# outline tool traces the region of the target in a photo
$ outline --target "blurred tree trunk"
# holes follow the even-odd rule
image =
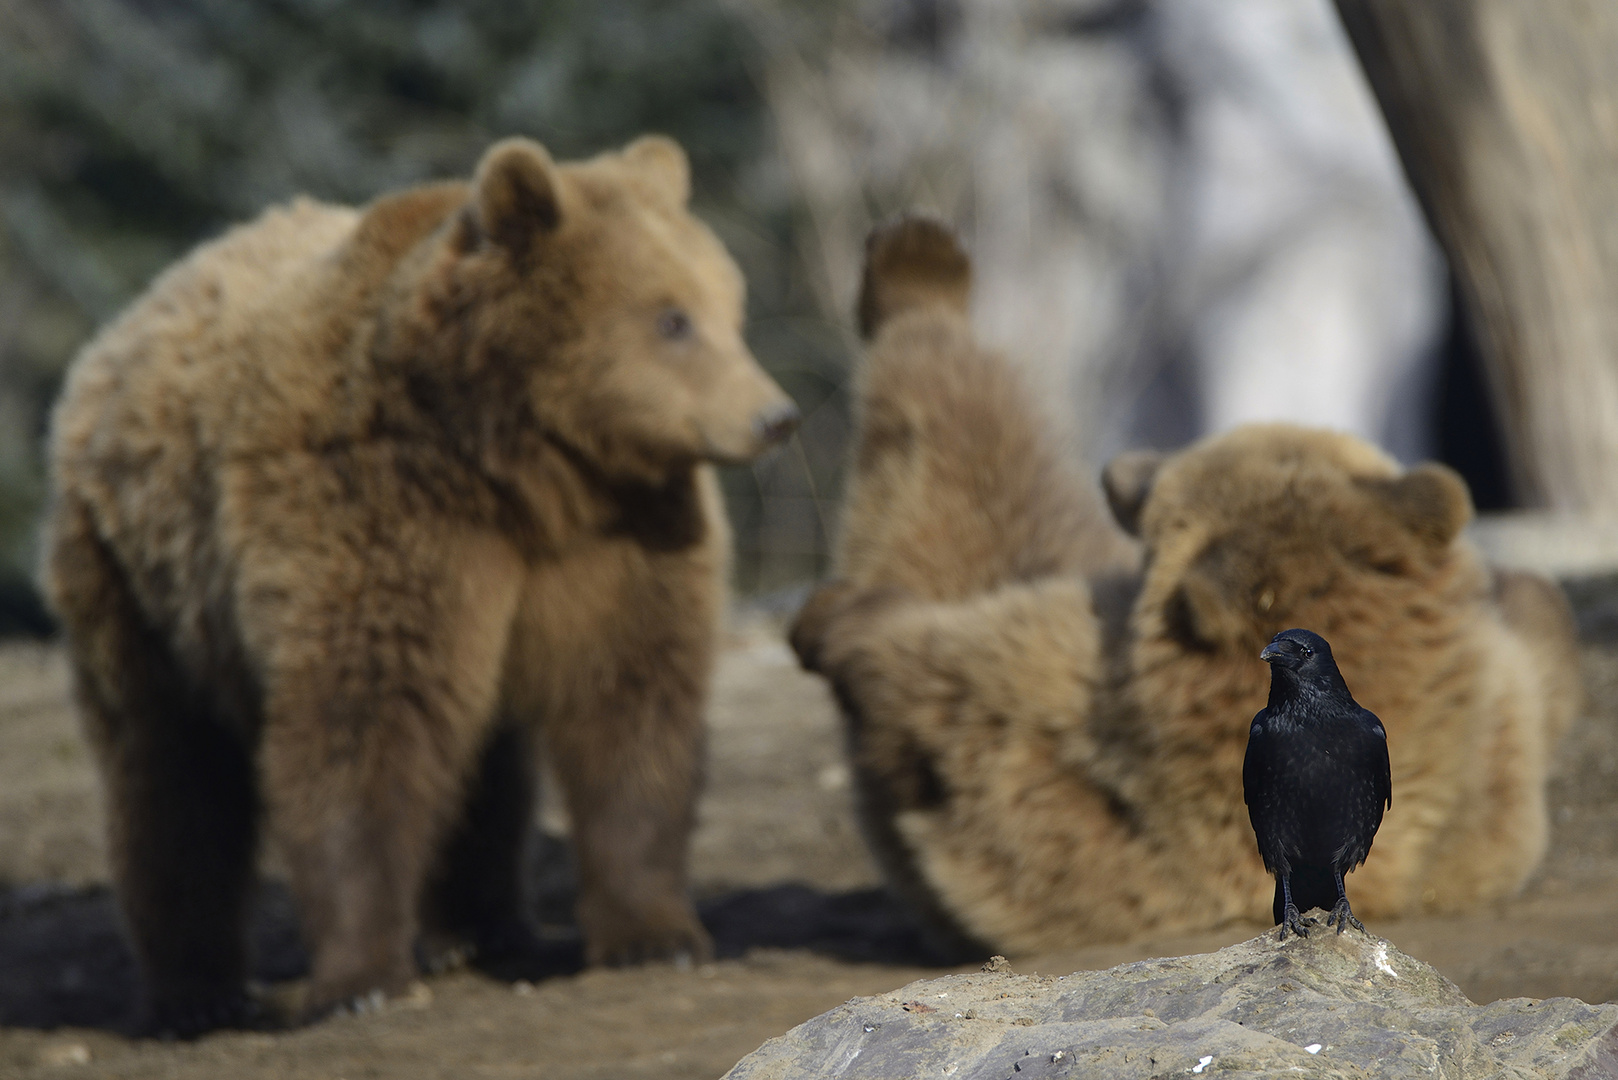
[[[1618,6],[1601,0],[1335,0],[1387,120],[1407,173],[1453,266],[1478,325],[1493,393],[1502,415],[1518,498],[1524,503],[1570,511],[1618,515]]]

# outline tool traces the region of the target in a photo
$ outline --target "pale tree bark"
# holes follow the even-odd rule
[[[1283,419],[1352,431],[1408,459],[1429,456],[1427,368],[1442,323],[1444,269],[1403,178],[1379,113],[1328,0],[851,0],[818,6],[808,32],[790,0],[730,0],[756,27],[765,48],[765,80],[781,156],[805,210],[799,246],[826,316],[845,325],[853,302],[865,232],[875,220],[909,207],[934,212],[954,224],[974,259],[974,323],[980,336],[1026,366],[1040,395],[1093,463],[1134,445],[1168,448],[1242,422]]]
[[[1477,325],[1494,397],[1501,411],[1517,494],[1528,505],[1606,517],[1618,514],[1618,6],[1602,0],[1335,0],[1382,107],[1407,173],[1453,266]]]

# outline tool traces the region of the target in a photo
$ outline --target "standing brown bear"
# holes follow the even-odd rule
[[[537,143],[514,138],[491,147],[473,178],[386,195],[361,211],[299,200],[202,247],[166,273],[77,358],[54,416],[44,586],[67,631],[77,700],[108,786],[113,876],[145,981],[148,1026],[189,1034],[245,1016],[245,911],[262,817],[284,850],[313,958],[310,1014],[414,978],[413,945],[423,925],[497,943],[519,932],[518,853],[534,795],[533,742],[540,739],[565,788],[579,864],[578,915],[589,961],[611,963],[710,950],[686,893],[685,863],[703,742],[701,718],[724,600],[729,538],[710,462],[744,462],[790,431],[797,412],[743,345],[743,280],[718,239],[688,212],[688,163],[676,143],[652,136],[588,161],[557,165]]]
[[[872,235],[861,315],[869,343],[859,389],[860,423],[833,583],[809,601],[793,632],[801,658],[832,681],[848,720],[864,828],[891,881],[943,937],[982,948],[1028,952],[1267,918],[1273,894],[1243,805],[1241,769],[1248,731],[1270,682],[1259,652],[1278,630],[1303,626],[1325,635],[1356,698],[1387,725],[1394,803],[1353,886],[1356,910],[1368,917],[1463,909],[1512,893],[1536,867],[1548,839],[1545,784],[1554,746],[1579,706],[1580,690],[1572,621],[1557,586],[1534,575],[1491,570],[1462,533],[1473,508],[1464,482],[1440,464],[1403,469],[1375,448],[1348,435],[1278,424],[1243,427],[1169,455],[1129,454],[1108,465],[1104,484],[1116,526],[1094,488],[1081,482],[1006,360],[975,345],[965,313],[967,261],[941,226],[913,218]],[[1121,529],[1139,539],[1144,558],[1137,572]]]

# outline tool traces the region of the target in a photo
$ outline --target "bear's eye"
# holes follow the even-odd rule
[[[662,313],[657,319],[657,329],[660,336],[668,340],[681,340],[689,336],[692,328],[690,320],[686,313],[678,309],[671,309]]]

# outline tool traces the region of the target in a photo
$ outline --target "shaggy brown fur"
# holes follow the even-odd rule
[[[717,239],[688,213],[686,158],[672,141],[649,137],[591,161],[557,166],[537,143],[509,139],[488,151],[474,179],[388,195],[361,211],[300,201],[232,231],[169,270],[76,360],[54,418],[44,587],[68,631],[79,702],[108,784],[114,872],[157,1027],[190,1032],[240,1018],[244,969],[243,911],[261,815],[285,849],[313,956],[311,1011],[409,981],[421,914],[490,944],[520,935],[516,858],[534,795],[530,741],[541,738],[567,791],[580,867],[579,916],[591,962],[619,962],[710,947],[685,893],[685,855],[700,771],[701,715],[723,602],[729,539],[709,460],[745,460],[791,427],[793,409],[742,344],[743,281]]]
[[[869,239],[860,321],[871,343],[857,378],[858,430],[832,584],[822,589],[799,615],[792,638],[807,667],[829,674],[847,715],[865,836],[891,882],[921,915],[945,949],[967,949],[988,937],[939,905],[939,893],[903,830],[946,807],[946,792],[932,744],[960,760],[965,772],[1015,798],[1013,791],[970,763],[984,747],[940,737],[962,729],[1004,734],[1003,723],[1027,720],[1037,741],[1087,714],[1097,672],[1099,643],[1085,576],[1127,572],[1137,564],[1135,545],[1109,520],[1096,485],[1085,482],[1058,440],[1032,419],[1037,409],[1020,375],[1005,359],[977,345],[966,314],[969,262],[947,230],[934,220],[911,217],[877,229]]]
[[[841,545],[840,580],[811,600],[794,631],[801,656],[831,679],[848,713],[868,832],[898,888],[954,937],[1021,952],[1267,917],[1272,895],[1242,805],[1241,764],[1248,724],[1264,702],[1269,674],[1257,654],[1277,630],[1302,625],[1326,636],[1357,699],[1385,721],[1394,768],[1394,805],[1354,886],[1356,908],[1371,916],[1460,908],[1514,891],[1537,863],[1546,842],[1544,784],[1550,751],[1580,699],[1571,622],[1558,589],[1528,574],[1492,574],[1459,533],[1472,514],[1464,484],[1440,465],[1403,472],[1380,452],[1348,436],[1278,425],[1245,428],[1171,456],[1127,455],[1108,467],[1106,489],[1118,519],[1145,542],[1144,576],[1118,579],[1099,548],[1051,557],[1048,524],[1055,513],[1072,539],[1103,532],[1089,493],[1052,465],[1036,413],[997,389],[1009,376],[1002,361],[975,350],[954,305],[940,305],[889,322],[870,345],[862,387],[863,422]],[[921,438],[895,439],[880,419],[897,411]],[[919,507],[938,507],[940,518],[922,526]],[[1035,452],[1001,453],[1018,441]]]
[[[848,584],[898,587],[934,600],[956,600],[975,596],[996,585],[1068,572],[1089,572],[1134,565],[1133,546],[1107,518],[1095,485],[1084,482],[1063,446],[1040,425],[1027,422],[1036,408],[1019,374],[1002,357],[978,347],[966,315],[970,264],[947,230],[928,218],[911,217],[878,229],[869,238],[861,313],[870,348],[856,385],[859,436],[834,573]]]

